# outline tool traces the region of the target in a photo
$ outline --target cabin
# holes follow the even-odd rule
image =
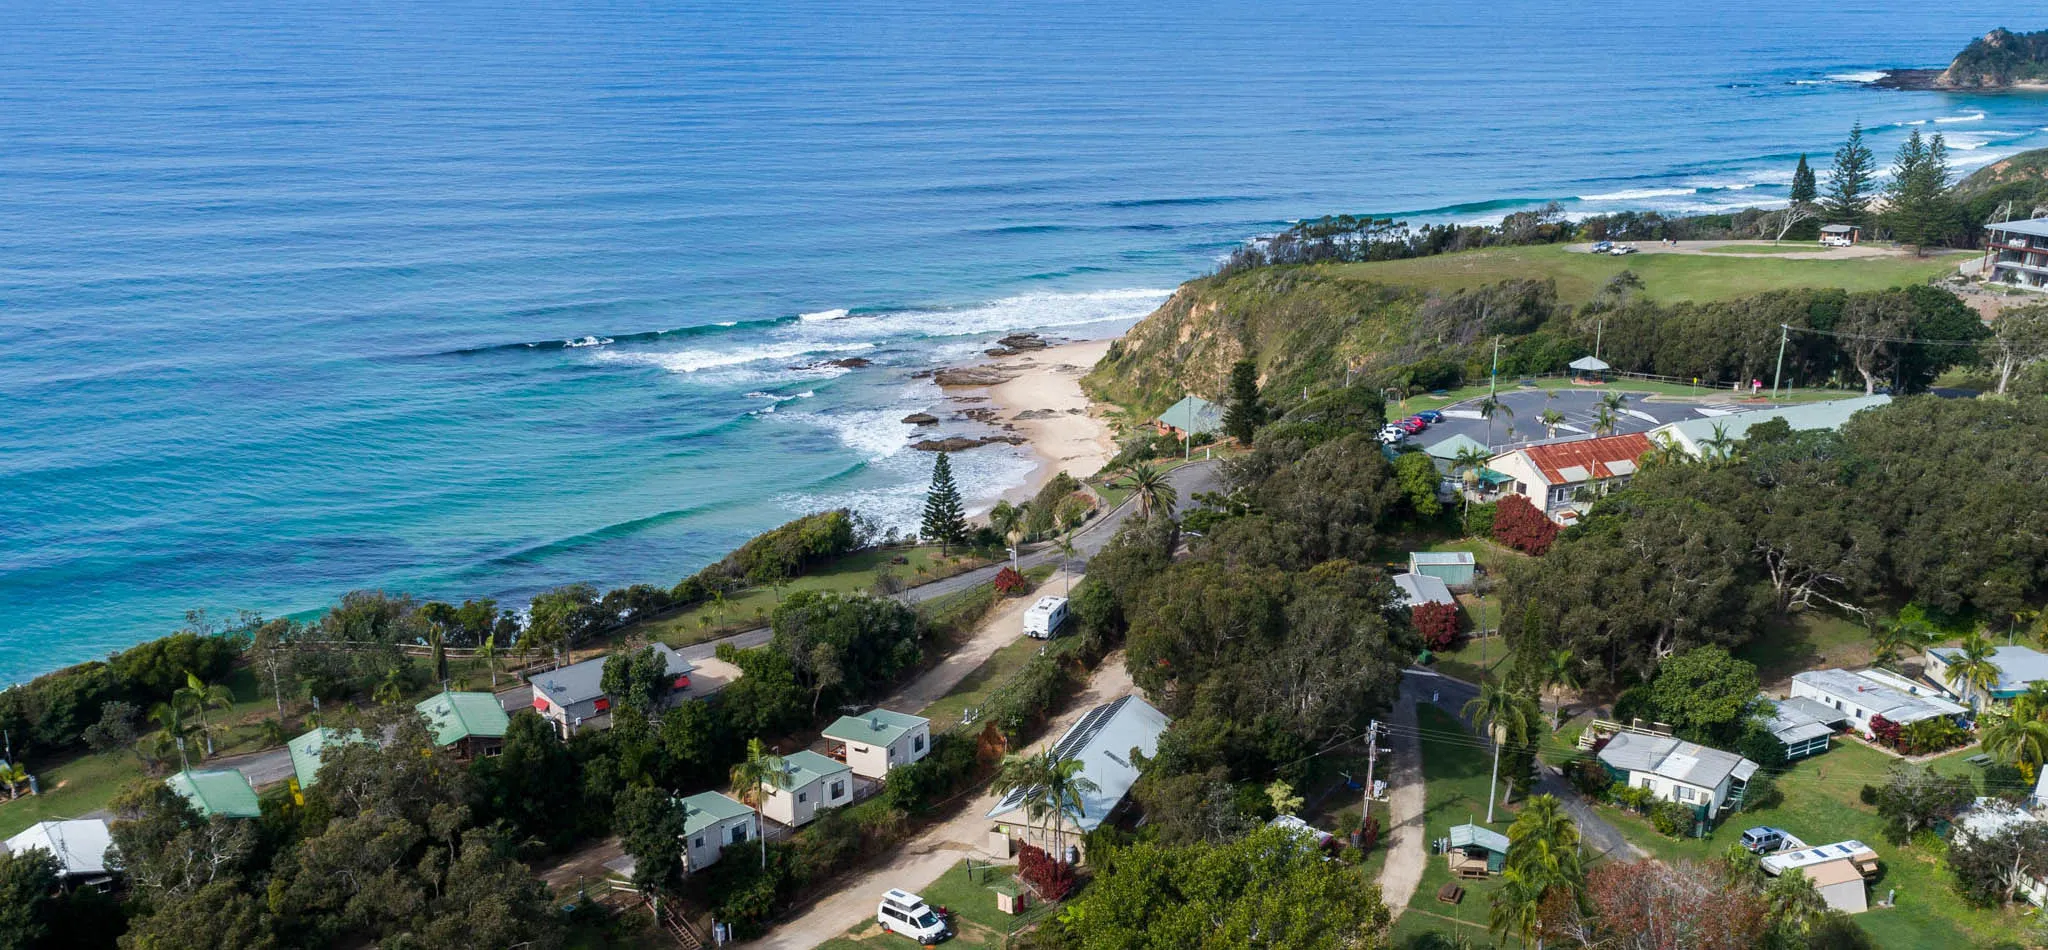
[[[1095,787],[1080,796],[1080,808],[1067,811],[1057,832],[1071,837],[1054,841],[1051,816],[1035,823],[1027,816],[1025,803],[1031,790],[1010,791],[985,816],[1016,828],[1027,839],[1036,834],[1048,851],[1056,851],[1060,844],[1080,844],[1078,837],[1099,828],[1123,802],[1141,774],[1132,752],[1147,756],[1154,754],[1159,737],[1169,725],[1169,718],[1136,694],[1128,694],[1087,711],[1054,745],[1050,754],[1057,761],[1078,760],[1083,763],[1079,774]]]
[[[1509,492],[1521,495],[1555,522],[1570,525],[1590,503],[1591,498],[1626,486],[1638,469],[1639,460],[1652,449],[1652,443],[1643,432],[1526,446],[1494,457],[1487,466],[1513,479]]]
[[[762,782],[761,815],[789,827],[800,827],[812,821],[819,810],[840,807],[852,803],[854,796],[854,778],[851,768],[845,763],[808,750],[803,750],[783,757],[783,780],[779,786],[766,780]]]
[[[186,800],[204,818],[216,817],[252,819],[261,817],[261,805],[253,786],[240,771],[233,769],[182,771],[167,778],[166,785]]]
[[[1483,878],[1502,872],[1510,843],[1504,834],[1470,823],[1451,827],[1446,843],[1445,853],[1449,871],[1454,877]]]
[[[1869,677],[1840,669],[1826,669],[1801,672],[1793,676],[1790,693],[1793,698],[1808,699],[1847,715],[1847,724],[1866,738],[1876,737],[1870,722],[1878,715],[1902,726],[1940,716],[1959,718],[1968,711],[1963,707],[1931,695],[1913,695]]]
[[[1845,247],[1852,246],[1860,242],[1860,226],[1836,223],[1823,225],[1819,229],[1819,242],[1822,246],[1833,247]]]
[[[1798,697],[1779,700],[1759,696],[1760,706],[1771,711],[1767,724],[1773,736],[1785,747],[1787,760],[1791,761],[1822,753],[1831,748],[1832,736],[1849,725],[1848,715],[1841,711],[1808,698]]]
[[[1442,581],[1450,590],[1469,589],[1473,586],[1476,569],[1476,558],[1472,553],[1460,551],[1442,552],[1408,552],[1408,573],[1433,577]]]
[[[5,841],[5,853],[19,856],[33,850],[43,850],[55,859],[60,880],[66,887],[80,885],[102,889],[113,879],[107,860],[112,845],[109,827],[105,819],[42,820]]]
[[[685,873],[694,873],[716,863],[727,846],[741,844],[759,836],[760,830],[755,812],[745,804],[717,792],[705,792],[683,798],[680,803],[684,816],[683,844]]]
[[[1613,736],[1598,752],[1597,759],[1618,782],[1650,790],[1656,798],[1693,807],[1696,821],[1712,821],[1741,802],[1749,780],[1760,766],[1739,755],[1671,737],[1624,731]]]
[[[565,740],[586,727],[605,728],[609,726],[612,700],[603,690],[601,683],[607,656],[600,656],[550,671],[534,674],[531,678],[532,708],[551,723]],[[658,642],[652,646],[665,660],[668,686],[658,705],[665,709],[689,693],[694,665],[669,646]]]
[[[930,752],[930,720],[918,716],[891,711],[877,707],[859,715],[841,717],[821,733],[826,741],[826,756],[846,763],[857,776],[882,781],[891,769],[919,761]]]
[[[1188,395],[1153,420],[1160,434],[1178,437],[1189,437],[1221,431],[1224,412],[1222,407],[1196,396]]]
[[[427,719],[435,744],[454,753],[457,758],[465,760],[498,754],[502,749],[504,738],[509,729],[509,718],[495,695],[487,692],[465,692],[445,691],[416,704],[415,709]]]
[[[1951,646],[1926,650],[1926,674],[1928,678],[1974,706],[1987,701],[2008,701],[2028,691],[2033,682],[2048,681],[2048,655],[2024,646],[2013,645],[1995,648],[1990,659],[1999,671],[1998,681],[1987,691],[1967,683],[1955,671],[1955,666],[1962,658],[1962,651]]]
[[[323,727],[314,729],[291,740],[287,745],[298,791],[314,787],[325,751],[332,748],[352,743],[369,743],[368,739],[358,730],[352,730],[346,733]]]

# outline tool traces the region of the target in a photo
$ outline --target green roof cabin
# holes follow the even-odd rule
[[[351,743],[367,743],[368,741],[358,729],[346,733],[321,727],[293,739],[287,744],[296,780],[300,790],[312,787],[316,782],[323,755],[327,749]]]
[[[1221,429],[1224,412],[1221,407],[1193,395],[1188,395],[1161,414],[1154,420],[1161,433],[1175,436],[1198,435],[1217,432]]]
[[[1510,841],[1504,834],[1473,824],[1462,824],[1450,829],[1445,852],[1450,872],[1457,877],[1482,878],[1502,872]]]
[[[243,774],[233,769],[183,771],[166,778],[166,784],[190,803],[203,817],[256,818],[261,816],[260,802],[253,787]]]
[[[754,811],[743,803],[717,792],[704,792],[681,799],[685,820],[682,838],[686,873],[694,873],[717,862],[725,846],[743,843],[760,834]]]
[[[827,756],[846,763],[856,774],[869,779],[883,779],[891,769],[921,760],[930,750],[929,720],[918,716],[891,711],[877,707],[861,714],[841,717],[823,731]]]
[[[1454,551],[1450,552],[1409,552],[1409,572],[1438,578],[1452,589],[1470,589],[1473,583],[1476,564],[1474,554],[1467,552]]]
[[[845,806],[854,802],[855,780],[851,768],[845,763],[809,750],[802,750],[782,757],[785,778],[782,788],[763,781],[760,811],[764,817],[790,827],[799,827],[812,821],[820,810]]]
[[[460,758],[493,755],[500,750],[509,727],[509,718],[496,696],[486,692],[462,692],[446,691],[417,703],[416,710],[427,718],[437,746],[451,749]]]

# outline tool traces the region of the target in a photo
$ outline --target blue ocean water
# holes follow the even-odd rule
[[[1130,323],[1244,237],[1299,217],[1345,211],[1475,220],[1553,198],[1573,209],[1730,207],[1781,198],[1796,153],[1826,154],[1858,118],[1885,152],[1911,127],[1943,130],[1965,165],[2048,142],[2048,99],[1885,92],[1855,84],[1869,69],[1936,64],[1989,27],[2038,28],[1991,1],[1661,4],[1613,1],[1378,4],[1071,3],[479,4],[220,2],[177,4],[9,3],[0,36],[0,683],[173,630],[187,608],[305,612],[357,587],[515,600],[557,582],[672,582],[758,530],[820,505],[855,504],[887,521],[908,521],[930,464],[897,420],[938,398],[913,372],[972,354],[1009,329],[1098,336]],[[957,458],[969,490],[983,501],[1027,477],[1024,453],[993,446]],[[859,370],[818,364],[855,354],[876,362]]]

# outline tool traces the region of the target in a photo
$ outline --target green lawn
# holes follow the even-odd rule
[[[992,872],[976,871],[971,880],[964,860],[946,871],[939,879],[918,892],[930,906],[948,908],[954,915],[953,922],[956,935],[947,945],[974,946],[1002,946],[1009,934],[1053,913],[1052,906],[1037,905],[1014,917],[997,909],[991,885],[1010,880],[1011,868],[997,868]],[[847,931],[843,936],[820,945],[821,950],[863,950],[878,946],[895,948],[913,946],[903,936],[883,933],[871,917]]]
[[[1497,807],[1495,822],[1488,826],[1485,821],[1491,760],[1482,740],[1466,731],[1455,715],[1427,703],[1418,705],[1418,725],[1422,735],[1422,765],[1426,785],[1424,823],[1425,842],[1447,836],[1451,827],[1469,822],[1484,825],[1504,834],[1514,818],[1511,806]],[[1437,890],[1452,879],[1443,855],[1430,855],[1417,891],[1393,931],[1397,948],[1419,934],[1434,930],[1462,932],[1477,945],[1491,942],[1486,930],[1493,880],[1460,881],[1467,891],[1462,902],[1454,906],[1437,901]]]
[[[1679,254],[1639,254],[1623,258],[1572,251],[1559,245],[1486,249],[1405,260],[1340,265],[1336,270],[1345,275],[1422,288],[1449,291],[1518,278],[1555,279],[1559,297],[1568,304],[1589,301],[1609,279],[1626,269],[1643,280],[1646,295],[1661,302],[1726,299],[1772,290],[1807,287],[1838,287],[1852,291],[1874,290],[1926,281],[1950,272],[1966,254],[1931,255],[1925,258],[1891,257],[1830,260],[1803,260]]]
[[[1777,617],[1768,622],[1762,634],[1735,652],[1737,656],[1757,665],[1760,680],[1767,685],[1788,681],[1793,674],[1804,670],[1868,665],[1873,657],[1873,645],[1867,630],[1860,624],[1816,610],[1806,610],[1795,614]]]
[[[1456,649],[1437,654],[1433,666],[1439,673],[1472,683],[1494,682],[1501,671],[1501,665],[1509,653],[1502,637],[1479,638],[1472,637],[1467,639]],[[1461,604],[1465,609],[1468,626],[1476,624],[1475,609],[1462,597]]]
[[[896,556],[904,556],[909,563],[891,566],[905,586],[912,586],[983,566],[987,563],[956,552],[952,558],[941,558],[937,546],[857,552],[785,584],[780,591],[765,587],[750,588],[726,597],[723,604],[704,604],[630,625],[618,634],[618,640],[644,635],[677,648],[763,625],[781,597],[803,589],[845,593],[867,591],[873,584],[878,570]]]
[[[1854,742],[1838,742],[1831,751],[1797,763],[1778,779],[1785,800],[1777,807],[1731,815],[1705,839],[1671,839],[1656,833],[1647,820],[1606,807],[1601,811],[1629,840],[1663,860],[1703,860],[1720,856],[1749,826],[1770,825],[1785,828],[1811,845],[1858,839],[1878,851],[1885,870],[1870,890],[1873,909],[1855,918],[1882,948],[1905,948],[1988,945],[2017,933],[2023,921],[2018,910],[1984,910],[1967,907],[1955,896],[1942,861],[1942,844],[1934,839],[1901,846],[1887,841],[1876,811],[1857,800],[1862,785],[1882,782],[1892,757]],[[1962,761],[1976,749],[1958,750],[1936,762],[1937,769],[1980,777],[1982,772]],[[1877,909],[1874,904],[1896,888],[1898,907]]]
[[[961,680],[948,694],[918,713],[933,723],[941,732],[957,728],[966,710],[984,703],[1038,652],[1046,642],[1026,637],[997,650],[984,663]]]
[[[1821,249],[1816,245],[1805,241],[1785,244],[1735,244],[1700,249],[1705,253],[1738,255],[1810,253]]]

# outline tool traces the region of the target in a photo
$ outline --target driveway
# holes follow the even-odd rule
[[[1579,388],[1548,390],[1521,387],[1514,378],[1502,378],[1498,400],[1513,414],[1498,413],[1492,421],[1490,437],[1488,422],[1477,413],[1484,396],[1445,406],[1443,419],[1410,441],[1427,447],[1459,433],[1499,450],[1553,440],[1539,420],[1544,410],[1555,409],[1565,415],[1565,421],[1556,428],[1555,441],[1584,437],[1593,434],[1599,400],[1608,390],[1604,388]],[[1616,414],[1615,433],[1643,432],[1669,422],[1722,415],[1737,411],[1772,407],[1768,402],[1735,402],[1735,392],[1707,393],[1694,397],[1667,397],[1616,389],[1626,398],[1623,410]],[[1390,406],[1390,415],[1400,410]]]
[[[1404,676],[1392,715],[1390,742],[1393,750],[1388,777],[1389,828],[1385,830],[1387,854],[1380,876],[1383,901],[1395,920],[1407,907],[1421,881],[1428,859],[1425,832],[1426,791],[1421,768],[1421,749],[1416,707],[1426,693],[1418,677]]]

